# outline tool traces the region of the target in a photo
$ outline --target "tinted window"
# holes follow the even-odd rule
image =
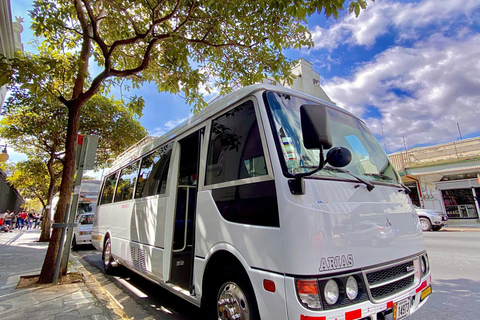
[[[118,180],[117,187],[115,194],[115,198],[114,202],[128,200],[132,199],[133,195],[133,191],[138,171],[138,161],[121,170],[120,176]]]
[[[171,145],[163,146],[156,150],[155,152],[148,155],[143,158],[141,163],[140,172],[135,195],[135,198],[139,198],[159,194],[164,194],[166,191],[167,177],[172,149]]]
[[[116,173],[113,174],[105,178],[104,189],[103,188],[100,204],[107,204],[112,202],[114,193],[117,175]]]
[[[252,101],[247,101],[213,120],[208,154],[206,180],[206,184],[212,184],[241,179],[265,175],[267,174],[265,160],[253,103]]]

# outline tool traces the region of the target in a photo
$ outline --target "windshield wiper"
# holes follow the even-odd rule
[[[381,173],[366,173],[363,175],[367,176],[371,176],[382,179],[391,181],[392,180],[396,180],[396,179]],[[398,182],[403,189],[406,195],[407,194],[411,193],[411,190],[401,182]]]
[[[358,181],[366,185],[368,191],[372,191],[375,187],[373,184],[351,173],[347,170],[333,167],[329,166],[325,166],[322,170],[327,170],[331,171],[340,172],[349,175],[353,177]]]
[[[395,179],[391,177],[381,173],[364,173],[363,175],[367,176],[371,176],[373,177],[382,179],[387,180],[395,180]]]

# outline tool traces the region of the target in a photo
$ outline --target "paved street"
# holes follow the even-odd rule
[[[100,253],[89,246],[80,249],[72,254],[73,270],[84,274],[85,282],[38,288],[16,289],[20,276],[38,274],[48,245],[34,241],[40,236],[38,230],[32,230],[0,234],[0,319],[45,319],[59,320],[66,319],[99,320],[116,319],[169,320],[173,319],[186,320],[200,319],[199,309],[152,283],[124,269],[120,269],[118,275],[114,277],[104,274]],[[441,231],[425,233],[425,239],[430,258],[433,277],[433,293],[425,306],[408,320],[420,320],[431,319],[446,320],[475,319],[480,313],[480,270],[478,264],[480,260],[480,232],[469,230],[464,232]]]
[[[410,316],[408,320],[443,319],[456,320],[473,319],[472,315],[480,315],[480,235],[478,231],[455,232],[451,231],[429,232],[425,233],[425,239],[432,269],[433,293],[425,306],[415,314]],[[152,317],[156,319],[198,319],[198,309],[161,288],[126,270],[121,271],[118,277],[111,277],[103,274],[101,255],[92,248],[85,248],[78,251],[78,254],[82,256],[86,266],[121,305],[126,314],[135,319],[143,319],[147,317]]]
[[[447,319],[451,320],[476,319],[480,319],[480,232],[429,232],[424,234],[432,270],[433,293],[424,307],[408,319],[411,320],[420,320],[431,319],[440,320]]]

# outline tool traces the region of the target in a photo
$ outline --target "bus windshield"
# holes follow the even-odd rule
[[[343,169],[354,175],[359,176],[366,180],[380,182],[400,184],[400,177],[390,162],[386,154],[370,131],[362,121],[344,112],[327,106],[327,111],[333,147],[345,147],[352,153],[352,161]],[[272,115],[274,126],[287,172],[291,175],[312,171],[319,166],[319,154],[318,149],[306,149],[303,144],[300,114],[300,107],[305,104],[318,104],[318,103],[283,93],[267,92],[266,96]],[[350,175],[346,172],[342,172],[326,164],[323,169],[315,173],[316,176],[351,179]],[[328,150],[324,150],[325,157]]]

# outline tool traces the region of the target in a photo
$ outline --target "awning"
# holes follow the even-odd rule
[[[440,174],[458,172],[463,171],[480,172],[480,161],[468,161],[464,162],[460,162],[447,164],[432,165],[423,167],[414,167],[406,168],[406,175],[416,176],[432,174]]]

